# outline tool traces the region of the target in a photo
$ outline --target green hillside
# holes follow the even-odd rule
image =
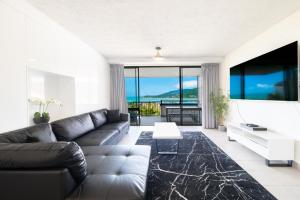
[[[179,90],[172,90],[174,91],[170,91],[162,94],[156,95],[149,95],[143,97],[147,98],[179,98],[180,92]],[[183,89],[183,98],[197,98],[198,96],[198,88],[195,88],[191,89]]]

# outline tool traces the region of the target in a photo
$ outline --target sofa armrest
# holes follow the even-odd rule
[[[60,168],[67,168],[74,179],[79,184],[85,177],[87,173],[87,166],[86,162],[85,157],[80,147],[74,142],[55,142],[53,143],[20,143],[16,144],[2,143],[0,145],[0,170],[28,169],[29,170],[35,169]]]
[[[12,200],[23,199],[28,199],[35,200],[33,199],[54,200],[52,199],[60,200],[64,199],[75,189],[77,185],[73,178],[69,172],[66,168],[62,169],[56,169],[34,170],[0,170],[0,199],[8,199]]]
[[[123,121],[129,121],[130,119],[130,115],[125,113],[120,113],[120,120]]]

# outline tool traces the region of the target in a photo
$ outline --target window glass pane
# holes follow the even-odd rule
[[[179,67],[154,67],[148,68],[140,68],[140,88],[141,116],[157,116],[156,120],[165,121],[164,116],[165,118],[165,110],[166,106],[175,104],[179,105]]]
[[[182,68],[182,96],[181,117],[181,121],[182,125],[200,125],[201,123],[201,104],[199,96],[200,87],[200,83],[201,69],[199,68]]]

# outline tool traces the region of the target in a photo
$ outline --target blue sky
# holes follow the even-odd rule
[[[156,95],[160,94],[174,90],[177,90],[179,86],[179,78],[177,77],[161,77],[157,78],[140,78],[140,88],[141,96],[150,95]],[[126,90],[126,96],[135,96],[134,78],[125,78]],[[197,77],[184,77],[183,82],[184,88],[195,88],[197,84]]]
[[[264,75],[249,75],[245,76],[245,91],[247,96],[255,95],[259,95],[264,97],[265,98],[270,94],[275,92],[275,84],[280,82],[283,81],[283,71],[279,71],[279,72],[272,73]],[[230,88],[232,97],[233,96],[238,95],[240,91],[240,87],[239,81],[240,83],[240,77],[238,76],[231,76],[230,80],[231,82],[231,88]]]

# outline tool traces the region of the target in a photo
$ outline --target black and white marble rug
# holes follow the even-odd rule
[[[277,199],[271,194],[226,154],[216,145],[202,133],[198,132],[183,132],[183,139],[179,143],[178,155],[157,155],[155,142],[152,138],[152,132],[142,132],[136,144],[152,145],[150,165],[148,176],[147,189],[147,199],[164,200],[179,200],[184,199],[192,200],[196,199],[211,200],[273,200]],[[175,141],[161,140],[159,143],[159,148],[165,148],[174,151],[177,146]]]

